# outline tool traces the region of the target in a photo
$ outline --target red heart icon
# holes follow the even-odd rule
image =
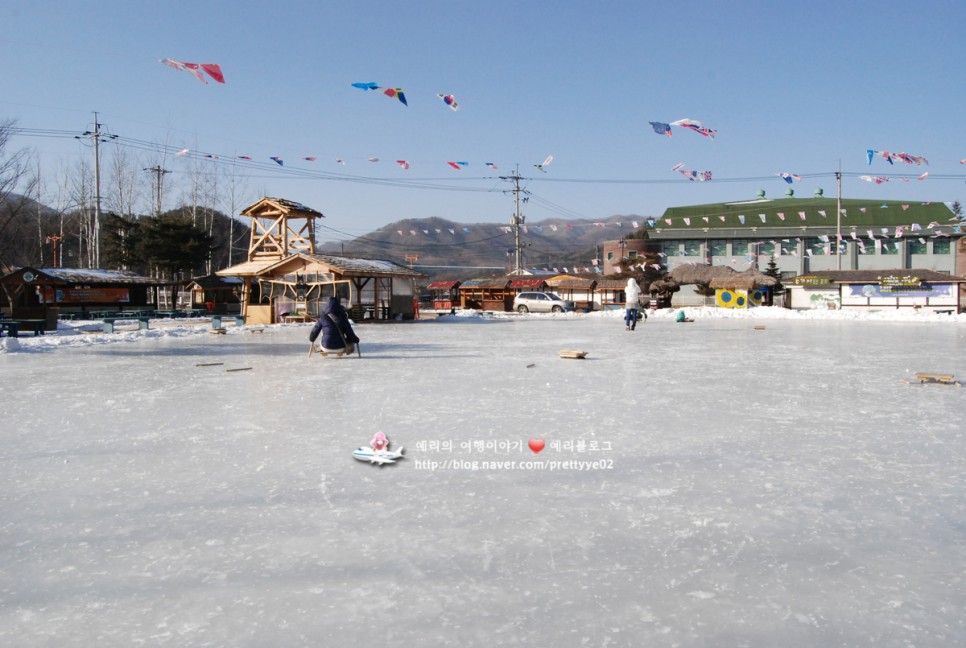
[[[543,439],[529,439],[528,445],[532,452],[536,454],[540,453],[545,447],[545,443]]]

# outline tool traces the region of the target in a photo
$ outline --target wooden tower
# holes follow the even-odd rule
[[[325,216],[321,213],[297,202],[278,198],[266,197],[242,211],[241,216],[251,217],[251,236],[248,257],[248,262],[275,259],[280,260],[294,254],[300,253],[315,254],[315,219]]]

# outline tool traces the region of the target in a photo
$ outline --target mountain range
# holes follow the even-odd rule
[[[461,279],[498,274],[512,269],[514,260],[514,237],[509,223],[459,223],[436,217],[400,220],[352,240],[324,243],[317,246],[319,253],[388,259],[414,268],[435,279]],[[617,239],[641,231],[633,227],[632,221],[642,222],[643,216],[613,216],[602,221],[549,219],[521,226],[520,235],[526,268],[583,267],[592,265],[592,260],[599,257],[598,247],[604,241]]]

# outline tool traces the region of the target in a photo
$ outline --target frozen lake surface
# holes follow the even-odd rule
[[[966,439],[962,422],[966,388],[903,383],[919,371],[966,375],[966,328],[959,318],[814,319],[761,313],[732,319],[698,315],[692,325],[658,315],[629,333],[615,316],[460,318],[359,326],[362,359],[307,358],[307,326],[270,327],[258,335],[235,329],[218,336],[188,327],[113,335],[65,335],[9,341],[0,351],[3,420],[0,438],[0,644],[7,646],[797,646],[950,646],[966,644]],[[350,453],[382,430],[407,458],[382,467],[355,461]],[[562,349],[586,350],[587,360],[559,359]]]

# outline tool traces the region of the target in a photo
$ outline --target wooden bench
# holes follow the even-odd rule
[[[585,359],[588,353],[587,351],[577,350],[562,350],[558,353],[560,357],[566,359]]]
[[[136,317],[132,316],[126,317],[108,317],[102,318],[104,333],[115,333],[115,323],[119,321],[138,321],[138,330],[145,330],[149,329],[149,324],[150,318],[146,316],[140,316]]]
[[[954,309],[937,309],[933,311],[938,314],[948,314],[950,315],[954,313]]]
[[[35,336],[44,334],[46,324],[46,320],[14,320],[2,319],[0,322],[0,331],[6,331],[8,337],[18,337],[20,330],[32,330]]]

